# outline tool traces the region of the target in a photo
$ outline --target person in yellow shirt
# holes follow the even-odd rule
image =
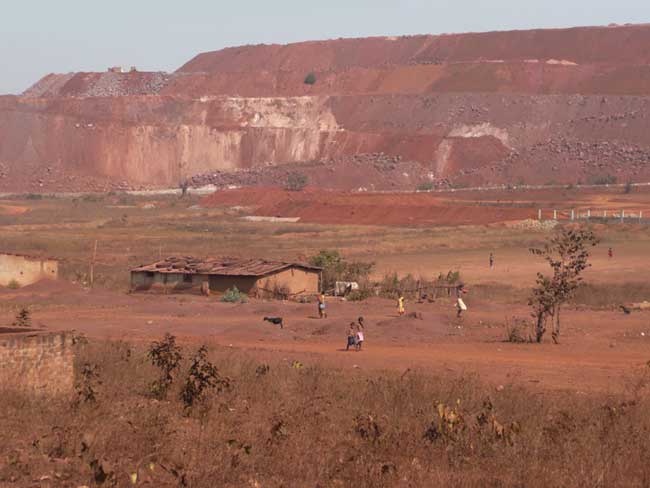
[[[405,311],[405,299],[402,294],[399,294],[398,302],[397,303],[398,309],[398,313],[400,316],[404,315]]]

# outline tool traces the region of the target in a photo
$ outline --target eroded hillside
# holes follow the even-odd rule
[[[199,55],[174,73],[113,72],[48,75],[19,97],[0,97],[0,191],[38,191],[175,186],[182,180],[227,171],[305,161],[338,161],[365,152],[395,158],[395,165],[408,164],[410,178],[402,180],[398,188],[414,187],[425,180],[442,185],[456,184],[527,183],[650,180],[650,137],[647,133],[650,96],[650,26],[614,27],[319,41],[280,46],[248,46]],[[345,165],[332,164],[332,171],[344,171],[331,177],[332,187],[345,176]],[[309,72],[314,74],[315,84],[304,83]],[[412,171],[414,161],[423,171]]]

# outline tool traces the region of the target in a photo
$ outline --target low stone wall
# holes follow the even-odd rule
[[[0,389],[56,395],[70,393],[74,388],[74,357],[71,333],[63,332],[49,332],[31,331],[33,332],[18,332],[0,333]]]

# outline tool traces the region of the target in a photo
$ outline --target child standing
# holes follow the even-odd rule
[[[364,340],[364,333],[361,327],[357,327],[356,338],[356,351],[361,351]]]
[[[355,326],[354,322],[351,322],[347,333],[347,340],[346,351],[349,351],[350,346],[355,347],[356,345],[356,336],[354,328]]]
[[[405,306],[404,304],[405,300],[402,294],[400,294],[398,300],[397,307],[398,305],[398,313],[400,316],[404,315],[405,311]]]
[[[327,317],[326,310],[325,295],[326,294],[322,293],[319,295],[318,302],[318,308],[319,318],[325,318]]]

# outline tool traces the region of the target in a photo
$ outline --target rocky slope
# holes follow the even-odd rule
[[[0,191],[40,191],[169,186],[193,177],[193,182],[236,182],[259,181],[266,183],[286,173],[271,168],[277,164],[310,161],[305,169],[331,165],[331,177],[318,173],[317,184],[341,188],[384,188],[392,182],[400,189],[430,181],[439,184],[539,183],[614,180],[650,181],[650,136],[647,130],[650,113],[650,25],[626,26],[304,42],[290,45],[248,46],[201,54],[173,73],[77,73],[47,76],[19,97],[0,97]],[[358,160],[368,163],[367,181],[360,181],[358,168],[354,170],[353,184],[344,184],[350,165],[336,163],[360,154],[370,154]],[[382,176],[372,169],[381,158],[396,158],[395,174],[409,174],[407,179]],[[241,176],[215,176],[243,169]],[[308,73],[314,73],[315,84],[304,83]]]

